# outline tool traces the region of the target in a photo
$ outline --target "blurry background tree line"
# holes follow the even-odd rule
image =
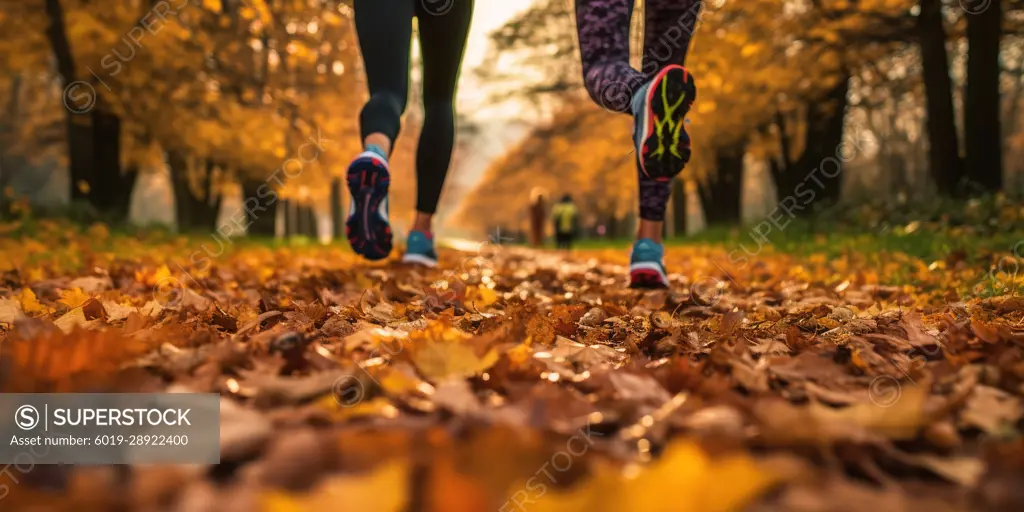
[[[366,96],[349,0],[0,0],[0,108],[0,185],[7,214],[18,197],[26,197],[45,207],[115,222],[131,217],[139,222],[170,220],[182,231],[218,229],[273,236],[276,224],[313,236],[320,218],[345,211],[336,179],[358,149],[358,112]],[[402,139],[393,158],[399,181],[412,183],[412,143],[418,132],[418,111],[411,105]],[[411,187],[396,187],[394,203],[411,207],[414,195]]]
[[[686,63],[697,79],[697,102],[688,119],[695,154],[682,179],[677,179],[667,229],[676,233],[694,232],[705,226],[775,218],[783,226],[789,218],[808,217],[824,211],[852,213],[850,206],[879,218],[906,209],[929,212],[949,223],[967,222],[942,206],[984,196],[990,204],[1019,200],[1024,190],[1024,135],[1020,107],[1024,87],[1023,2],[992,0],[707,0]],[[606,231],[613,236],[631,236],[636,208],[634,155],[630,152],[631,119],[595,108],[583,91],[573,23],[573,3],[562,0],[537,0],[531,9],[493,34],[494,51],[506,55],[487,71],[499,82],[514,83],[503,95],[527,95],[548,118],[487,172],[478,189],[463,205],[460,218],[488,229],[524,230],[529,197],[519,192],[540,185],[552,198],[571,190],[591,232]],[[641,67],[642,2],[638,0],[633,18],[634,66]],[[663,37],[662,45],[678,44],[676,34]],[[489,207],[497,202],[511,206],[500,211]]]
[[[144,222],[172,217],[179,230],[222,230],[267,235],[285,229],[310,235],[330,231],[330,219],[346,212],[337,178],[358,148],[358,113],[366,95],[348,0],[0,0],[0,190],[0,211],[17,214],[20,196],[44,205],[70,202],[73,215]],[[1024,144],[1020,107],[1024,83],[1023,0],[708,0],[687,63],[698,79],[698,101],[689,119],[695,152],[687,172],[677,182],[668,228],[675,233],[693,232],[708,224],[727,224],[772,216],[807,216],[837,202],[867,206],[877,215],[929,201],[998,195],[1013,199],[1022,196],[1021,160]],[[595,108],[582,90],[572,0],[538,0],[491,36],[492,66],[482,71],[499,102],[511,102],[541,121],[491,166],[470,194],[454,172],[440,208],[476,234],[493,227],[525,231],[532,191],[541,190],[548,199],[572,191],[587,232],[622,237],[631,231],[636,201],[630,118]],[[393,215],[408,218],[414,201],[414,151],[419,119],[413,83],[405,127],[393,157]],[[453,167],[473,151],[472,125],[464,124]],[[640,40],[643,16],[634,16],[633,39]]]

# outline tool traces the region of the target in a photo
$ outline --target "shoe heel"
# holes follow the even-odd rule
[[[390,180],[390,176],[385,168],[365,162],[356,162],[347,172],[346,179],[353,207],[353,212],[346,222],[346,234],[353,251],[371,260],[385,259],[392,249],[392,233],[387,220],[380,217],[377,212],[381,202],[387,197]]]

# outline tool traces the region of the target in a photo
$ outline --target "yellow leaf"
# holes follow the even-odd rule
[[[398,411],[389,400],[383,397],[376,397],[371,400],[363,400],[361,396],[352,397],[359,401],[352,403],[340,404],[336,395],[330,394],[321,398],[315,402],[317,406],[329,412],[332,417],[339,420],[347,420],[358,417],[384,417],[393,418],[397,416]]]
[[[369,474],[364,476],[337,476],[326,479],[318,484],[310,493],[298,494],[281,491],[267,491],[261,497],[261,511],[266,512],[303,512],[317,510],[330,510],[336,512],[399,512],[406,509],[408,501],[407,491],[409,474],[408,462],[402,460],[396,460],[379,466]]]
[[[88,300],[92,297],[85,293],[79,288],[73,288],[75,289],[62,291],[58,300],[58,302],[65,304],[70,308],[77,308],[83,305]]]
[[[760,468],[755,461],[743,454],[713,460],[697,445],[684,441],[670,445],[660,460],[627,476],[607,465],[595,465],[595,475],[569,491],[559,492],[543,486],[525,484],[515,487],[509,495],[510,501],[531,502],[529,509],[533,512],[552,512],[566,510],[585,510],[595,512],[608,512],[626,510],[642,510],[646,512],[726,512],[743,509],[749,502],[769,489],[779,481],[779,477]],[[671,489],[675,499],[665,500],[664,489]]]
[[[153,285],[159,284],[167,281],[173,279],[172,274],[170,270],[166,265],[161,265],[163,266],[159,267],[148,283],[148,284]]]
[[[40,313],[44,313],[48,312],[48,308],[41,304],[32,290],[26,287],[20,292],[19,300],[23,311],[27,314]]]
[[[859,426],[873,433],[893,439],[908,440],[914,438],[929,420],[925,405],[929,392],[927,387],[923,385],[901,387],[895,379],[882,377],[874,381],[868,391],[870,401],[858,403],[852,406],[842,409],[819,406],[814,409],[815,414],[820,421],[836,424],[850,424]]]
[[[270,277],[274,276],[274,269],[269,267],[260,267],[257,272],[258,279],[261,284],[266,284]]]
[[[44,280],[46,275],[43,269],[39,268],[33,268],[28,271],[27,278],[29,282],[36,282]]]
[[[470,341],[472,337],[454,328],[448,327],[442,322],[435,322],[422,331],[410,334],[413,349],[410,357],[419,371],[427,378],[435,382],[451,378],[470,377],[482,372],[495,364],[498,358],[497,351],[492,348],[481,356]]]
[[[514,347],[508,350],[507,354],[511,362],[515,365],[524,365],[529,359],[533,357],[532,340],[532,336],[528,336],[525,342]]]
[[[498,293],[491,289],[483,286],[474,286],[467,289],[467,297],[465,302],[471,305],[477,309],[485,308],[495,303],[498,299]]]
[[[401,371],[389,367],[384,376],[379,379],[381,388],[390,395],[398,396],[402,396],[419,391],[424,384],[420,379]]]
[[[460,377],[471,377],[491,367],[497,360],[497,354],[493,349],[482,357],[478,356],[469,345],[429,341],[417,348],[412,357],[415,364],[422,374],[429,379],[436,381]]]

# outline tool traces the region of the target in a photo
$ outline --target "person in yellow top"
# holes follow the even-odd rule
[[[565,194],[560,201],[553,206],[552,213],[555,230],[557,247],[561,249],[570,249],[576,234],[579,214],[578,210],[572,199],[570,194]]]

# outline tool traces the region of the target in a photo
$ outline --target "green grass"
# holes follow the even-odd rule
[[[668,248],[681,246],[710,245],[729,251],[746,249],[752,253],[758,252],[759,244],[781,253],[803,255],[818,253],[834,258],[851,252],[868,253],[902,253],[928,261],[942,259],[961,250],[969,261],[995,253],[1012,254],[1016,245],[1018,252],[1024,252],[1024,231],[1016,230],[980,235],[969,230],[943,229],[922,226],[908,231],[905,226],[873,230],[815,224],[802,220],[794,220],[781,231],[773,225],[770,232],[762,227],[763,239],[755,230],[756,225],[740,226],[713,226],[695,235],[669,238],[664,242]],[[634,240],[623,238],[619,239],[583,239],[574,245],[581,249],[617,249],[628,250]]]

